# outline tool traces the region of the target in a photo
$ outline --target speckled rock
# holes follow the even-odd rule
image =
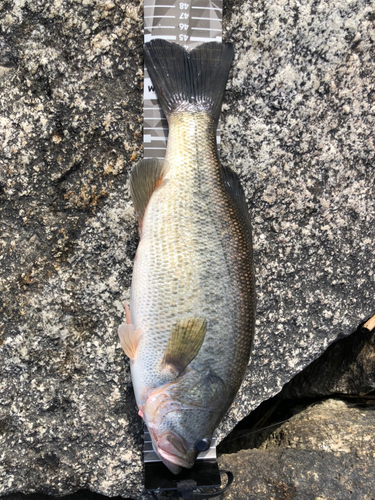
[[[345,499],[372,500],[375,489],[375,454],[373,444],[373,439],[375,428],[375,413],[373,408],[362,408],[337,400],[328,400],[322,403],[312,405],[283,424],[266,439],[258,449],[244,450],[237,453],[224,455],[219,458],[220,468],[231,470],[235,476],[235,481],[228,493],[224,494],[224,498],[236,500],[267,500],[271,498],[296,499]]]
[[[123,317],[122,301],[128,298],[133,256],[137,245],[137,230],[127,186],[130,168],[142,155],[142,5],[135,0],[11,0],[0,3],[1,28],[0,45],[1,144],[0,167],[1,254],[0,289],[2,293],[0,337],[0,495],[16,491],[64,494],[84,488],[110,495],[137,496],[142,488],[141,438],[142,424],[136,414],[128,363],[118,345],[116,329]],[[289,379],[322,353],[331,342],[354,331],[363,320],[374,313],[374,252],[375,217],[373,183],[375,90],[374,85],[374,7],[372,2],[267,0],[225,3],[224,38],[234,42],[236,54],[224,107],[221,159],[240,173],[253,218],[258,303],[256,341],[246,379],[236,401],[219,430],[219,439],[263,400],[278,392]]]
[[[142,8],[139,2],[85,1],[26,1],[0,2],[2,32],[0,64],[4,67],[0,82],[2,103],[0,125],[2,147],[0,172],[1,178],[1,289],[3,293],[1,309],[0,448],[0,494],[15,491],[65,494],[83,488],[112,495],[140,491],[142,478],[140,420],[136,415],[128,365],[118,345],[116,329],[123,316],[122,300],[127,296],[137,238],[136,224],[130,203],[127,182],[131,165],[142,156]]]
[[[320,355],[331,342],[354,331],[367,318],[374,314],[375,306],[374,246],[375,218],[373,166],[375,155],[374,123],[375,119],[375,64],[372,56],[375,40],[374,6],[372,2],[280,1],[244,2],[227,9],[225,37],[234,40],[236,53],[225,109],[221,154],[222,162],[235,166],[244,184],[253,220],[257,297],[258,302],[255,345],[247,376],[238,398],[241,404],[233,406],[223,427],[226,431],[257,401],[265,399],[279,391],[286,381]]]

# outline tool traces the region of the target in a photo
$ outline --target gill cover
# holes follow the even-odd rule
[[[207,448],[212,438],[212,434],[222,415],[221,410],[226,401],[227,393],[224,382],[209,368],[204,368],[200,370],[196,370],[189,368],[185,374],[174,381],[153,391],[148,397],[143,408],[144,417],[152,438],[155,450],[168,468],[174,473],[178,473],[176,467],[192,468],[199,452]]]

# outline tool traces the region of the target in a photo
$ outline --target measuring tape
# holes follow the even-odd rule
[[[222,42],[222,0],[195,0],[180,2],[169,0],[144,0],[144,43],[156,38],[162,38],[180,44],[187,49],[191,49],[204,42],[217,41]],[[164,159],[165,155],[168,132],[167,122],[159,106],[152,82],[145,67],[144,69],[144,158],[157,158]],[[217,145],[220,141],[220,131],[218,125]]]

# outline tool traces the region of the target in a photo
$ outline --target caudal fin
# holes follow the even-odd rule
[[[203,44],[188,52],[180,45],[161,39],[155,39],[145,44],[144,49],[145,61],[163,111],[167,118],[175,111],[192,110],[201,110],[211,114],[216,121],[219,117],[225,88],[234,53],[232,43],[225,43],[211,42]]]

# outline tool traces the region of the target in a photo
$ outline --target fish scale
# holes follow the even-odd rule
[[[131,333],[134,346],[131,364],[132,377],[137,403],[150,431],[155,448],[171,471],[177,473],[181,466],[191,467],[197,455],[195,442],[205,439],[209,442],[215,429],[236,395],[248,364],[254,327],[254,282],[250,226],[245,197],[236,175],[220,165],[217,154],[215,134],[220,107],[232,55],[230,46],[215,43],[206,48],[197,48],[188,55],[182,48],[164,41],[149,43],[148,67],[169,123],[169,135],[165,162],[141,163],[132,174],[133,199],[140,221],[141,233],[134,266],[130,299],[131,325],[123,330]],[[206,89],[206,83],[212,85],[218,80],[218,89]],[[173,88],[174,95],[168,95],[169,84]],[[142,202],[142,188],[145,194]]]

